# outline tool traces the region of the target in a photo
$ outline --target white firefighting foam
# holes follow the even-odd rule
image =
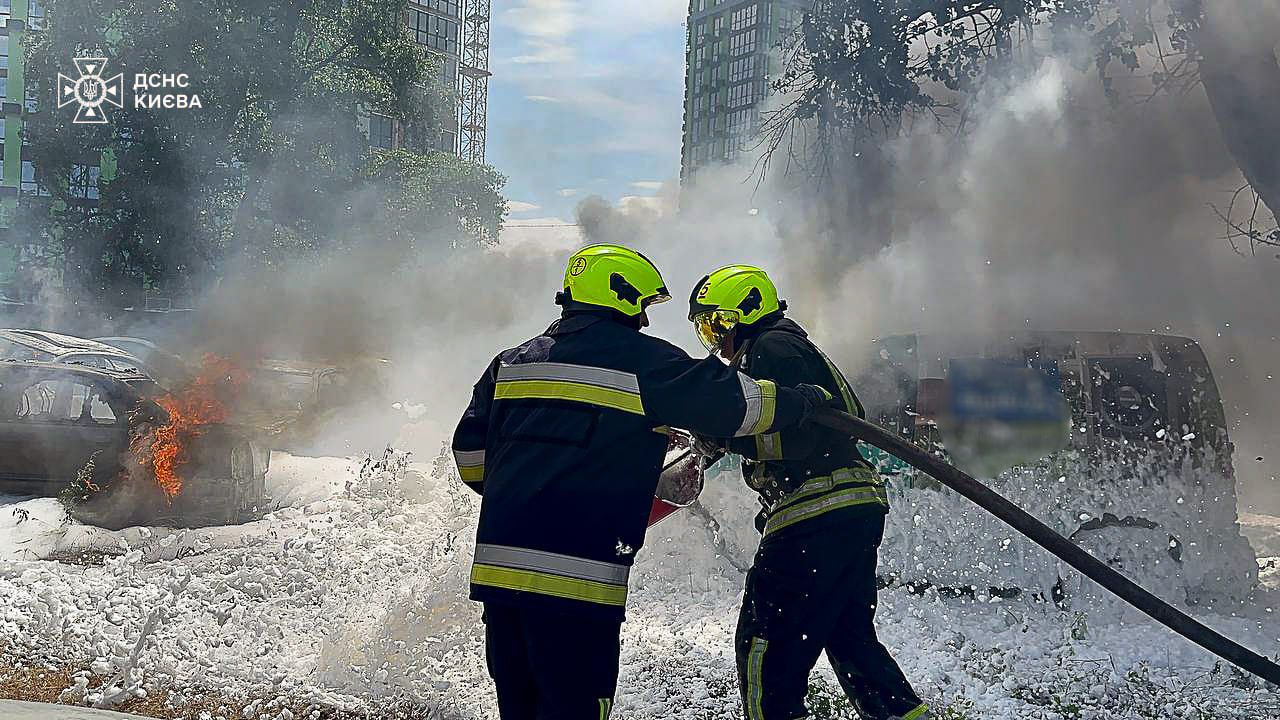
[[[399,707],[435,708],[441,718],[496,718],[485,666],[478,608],[465,597],[478,500],[457,481],[447,456],[422,465],[393,454],[380,464],[353,460],[274,457],[269,492],[289,505],[247,526],[172,533],[139,529],[111,535],[130,549],[98,567],[35,559],[81,529],[63,523],[43,499],[7,504],[0,516],[0,645],[15,659],[47,661],[84,670],[64,695],[64,701],[107,706],[131,695],[171,691],[179,704],[187,693],[215,690],[229,698],[225,718],[287,718],[277,698],[394,717]],[[1075,604],[1068,613],[1025,594],[1017,598],[946,598],[931,590],[919,596],[896,587],[881,592],[878,624],[883,638],[923,695],[956,718],[1259,718],[1280,713],[1280,695],[1223,667],[1204,652],[1148,621]],[[711,480],[702,501],[722,530],[714,538],[702,515],[684,510],[652,530],[633,577],[617,707],[628,718],[725,718],[738,713],[732,637],[743,576],[737,566],[754,550],[754,500],[728,472]],[[980,541],[951,534],[957,518],[922,515],[909,533],[957,562],[998,567],[1017,558],[1034,568],[1045,563],[1029,549],[1022,556],[987,553],[1007,532]],[[1274,618],[1275,592],[1262,588],[1230,614],[1201,613],[1202,620],[1266,654],[1280,652],[1280,620]],[[818,717],[853,718],[833,700],[834,680],[823,662],[814,677],[813,704]],[[20,525],[10,513],[20,508],[31,513]]]
[[[1234,482],[1213,469],[1215,459],[1173,449],[1168,464],[1123,467],[1117,463],[1096,464],[1074,453],[1065,453],[1039,465],[1011,470],[989,481],[988,485],[1063,535],[1068,536],[1169,602],[1247,604],[1259,577],[1254,553],[1237,522]],[[1050,597],[1059,580],[1069,596],[1085,592],[1091,604],[1106,592],[985,511],[949,490],[895,489],[891,496],[889,529],[882,555],[882,572],[905,582],[920,581],[947,588],[1018,588]],[[1093,529],[1088,525],[1101,520],[1104,527]]]

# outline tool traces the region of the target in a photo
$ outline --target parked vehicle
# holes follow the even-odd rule
[[[1257,582],[1254,555],[1238,526],[1231,440],[1213,373],[1200,346],[1189,338],[1152,334],[1028,331],[992,335],[916,334],[882,338],[855,384],[870,419],[988,480],[1025,509],[1107,561],[1177,599],[1199,602],[1218,596],[1244,597]],[[988,590],[1030,589],[1060,596],[1087,585],[954,493],[896,459],[867,447],[892,487],[890,534],[885,540],[884,569],[899,580],[921,585]],[[1023,464],[992,478],[983,468],[1008,467],[1011,456]],[[996,558],[975,566],[972,557]]]
[[[163,385],[170,386],[178,385],[190,375],[190,369],[186,360],[180,355],[170,351],[145,338],[118,336],[95,337],[92,342],[97,342],[117,349],[141,360],[149,374]]]
[[[255,517],[268,503],[264,481],[270,454],[253,440],[252,434],[232,425],[213,422],[182,438],[181,491],[167,498],[155,480],[154,469],[142,448],[151,433],[171,422],[171,415],[157,400],[164,392],[153,380],[138,373],[51,362],[9,360],[0,362],[0,492],[67,497],[73,515],[83,521],[112,529],[141,523],[193,526],[242,522]]]
[[[248,392],[237,408],[237,421],[264,429],[275,449],[348,453],[360,449],[375,449],[392,441],[407,419],[405,411],[388,396],[390,363],[382,358],[352,360],[333,364],[300,360],[264,359],[249,368]],[[371,444],[350,444],[346,438],[354,433],[370,439]]]
[[[146,363],[136,355],[104,343],[52,332],[24,329],[0,329],[0,360],[29,360],[83,365],[103,370],[140,373],[151,376],[150,369]]]

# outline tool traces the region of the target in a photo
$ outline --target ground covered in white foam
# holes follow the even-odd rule
[[[394,455],[384,463],[276,455],[267,481],[280,508],[260,521],[239,527],[184,531],[139,528],[111,534],[67,522],[54,499],[0,498],[0,648],[14,661],[38,661],[81,670],[63,695],[66,702],[109,707],[137,693],[174,693],[172,700],[213,691],[234,700],[235,717],[289,718],[269,701],[282,698],[386,717],[496,718],[484,662],[478,607],[465,598],[478,499],[456,481],[450,462],[431,458],[416,463]],[[895,587],[883,590],[877,617],[881,635],[923,695],[950,719],[1280,718],[1280,693],[1224,666],[1196,647],[1109,601],[1075,602],[1067,612],[1026,592],[1018,598],[952,597]],[[744,562],[752,552],[751,499],[725,479],[710,484],[702,503],[723,529],[714,534],[703,516],[684,510],[652,531],[633,577],[617,708],[621,718],[736,718],[737,694],[731,643]],[[1280,654],[1277,592],[1260,585],[1245,603],[1198,613],[1201,620],[1273,658]],[[836,686],[824,663],[814,675],[812,702],[817,717],[855,718],[830,691]],[[1243,522],[1254,543],[1273,555],[1280,546],[1280,519],[1248,515]],[[949,549],[972,565],[1005,563],[1009,559],[980,557],[986,542]],[[928,534],[928,517],[910,531]]]

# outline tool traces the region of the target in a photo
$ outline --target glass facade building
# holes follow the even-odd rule
[[[410,34],[419,45],[437,57],[440,64],[441,81],[447,87],[457,91],[460,84],[460,67],[462,47],[462,0],[410,0],[405,6],[403,17]],[[396,122],[390,117],[373,113],[364,119],[367,124],[366,130],[371,146],[388,149],[399,147],[403,141]],[[458,112],[448,115],[439,135],[432,144],[433,149],[458,154],[459,133]]]
[[[25,156],[24,138],[30,140],[24,133],[27,118],[38,112],[49,112],[27,88],[24,48],[29,33],[42,29],[45,19],[44,4],[39,0],[0,0],[0,151],[3,159],[0,163],[0,300],[16,296],[17,269],[26,261],[37,260],[49,249],[42,239],[16,236],[12,229],[19,200],[38,201],[49,196],[48,191],[35,182],[35,167]],[[86,158],[85,164],[74,166],[70,180],[72,192],[86,204],[95,204],[98,196],[98,181],[104,172],[109,176],[113,169],[109,158]]]
[[[764,100],[769,93],[769,79],[781,69],[776,46],[801,22],[803,9],[812,3],[789,0],[690,0],[687,29],[685,92],[681,173],[682,181],[691,181],[699,168],[732,161],[758,137]]]

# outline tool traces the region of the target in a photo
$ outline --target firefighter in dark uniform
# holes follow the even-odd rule
[[[772,381],[751,379],[713,358],[696,360],[669,343],[640,332],[647,324],[646,307],[670,299],[658,269],[638,252],[616,245],[591,245],[571,256],[558,302],[564,313],[545,333],[496,356],[480,379],[454,435],[453,450],[462,481],[483,496],[471,576],[471,598],[483,602],[488,669],[496,685],[500,716],[506,720],[603,720],[611,712],[618,673],[620,625],[624,616],[628,575],[642,540],[668,442],[666,427],[680,427],[715,436],[747,436],[796,426],[833,396],[818,386],[779,389]]]
[[[808,717],[804,703],[811,669],[824,649],[847,696],[863,718],[917,720],[931,716],[877,636],[873,624],[877,593],[875,568],[889,502],[881,480],[848,437],[823,427],[807,427],[712,442],[744,457],[743,477],[759,495],[763,508],[756,523],[763,536],[747,580],[735,641],[744,710],[748,720],[785,720]],[[818,384],[832,393],[847,412],[863,416],[861,404],[836,366],[809,339],[804,329],[784,315],[785,307],[767,273],[756,267],[737,265],[716,270],[696,284],[690,299],[690,317],[703,344],[753,379],[774,381],[780,389],[804,383]]]

